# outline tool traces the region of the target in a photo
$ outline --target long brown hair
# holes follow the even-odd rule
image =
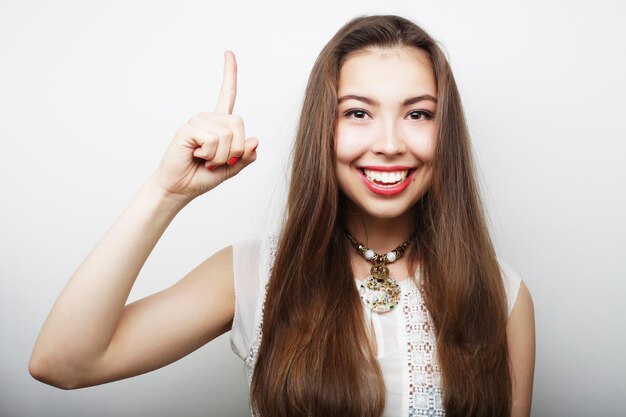
[[[321,52],[310,75],[295,143],[285,225],[280,237],[272,273],[268,284],[261,341],[251,386],[251,404],[258,416],[381,416],[385,402],[385,385],[372,340],[366,324],[350,264],[342,217],[344,202],[335,177],[334,134],[339,69],[348,53],[370,46],[386,47],[411,46],[422,50],[429,56],[437,81],[437,141],[431,187],[416,205],[417,242],[408,254],[413,269],[419,262],[422,273],[426,305],[435,325],[439,363],[442,369],[445,410],[448,416],[505,416],[510,414],[511,388],[506,337],[506,300],[498,264],[488,233],[474,175],[468,133],[457,88],[446,58],[434,40],[413,22],[397,16],[371,16],[354,19],[342,27]]]

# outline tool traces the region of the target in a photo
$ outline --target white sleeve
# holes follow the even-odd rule
[[[260,240],[246,240],[233,244],[233,265],[235,296],[235,310],[230,338],[232,351],[245,361],[252,340],[255,329],[255,313],[257,306],[257,301],[260,281],[259,276],[260,248],[261,244]]]
[[[505,291],[507,299],[508,309],[508,315],[510,315],[516,300],[519,290],[522,279],[507,263],[498,258]]]
[[[276,239],[273,235],[260,239],[250,239],[233,244],[233,265],[235,296],[235,310],[230,338],[231,348],[242,360],[246,360],[251,347],[256,340],[264,303],[266,285],[268,281],[276,245]]]

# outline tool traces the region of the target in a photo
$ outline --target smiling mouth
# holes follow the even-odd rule
[[[408,169],[401,169],[390,171],[374,170],[363,168],[358,169],[368,181],[378,186],[392,188],[405,181],[408,176],[415,170],[414,168]]]
[[[369,181],[381,186],[392,186],[402,182],[406,179],[409,173],[408,169],[404,170],[392,171],[380,171],[376,170],[362,169],[363,174]]]
[[[390,197],[400,194],[407,188],[414,178],[417,168],[410,168],[402,166],[382,167],[366,167],[357,168],[358,173],[365,185],[372,193],[386,197]]]

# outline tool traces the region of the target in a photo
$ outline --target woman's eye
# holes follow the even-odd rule
[[[367,113],[364,110],[354,109],[346,112],[345,115],[348,117],[350,117],[358,119],[364,119],[367,117]]]
[[[430,112],[424,111],[413,111],[408,114],[408,116],[413,120],[429,120],[433,118],[433,116]]]

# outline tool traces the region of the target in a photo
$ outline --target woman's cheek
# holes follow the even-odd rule
[[[352,128],[348,126],[344,127],[340,126],[336,132],[336,154],[338,160],[349,162],[355,160],[367,150],[367,135],[358,129]]]
[[[434,126],[423,127],[410,133],[408,137],[413,138],[409,142],[409,147],[412,153],[424,162],[429,162],[434,158],[436,146],[436,127]]]

